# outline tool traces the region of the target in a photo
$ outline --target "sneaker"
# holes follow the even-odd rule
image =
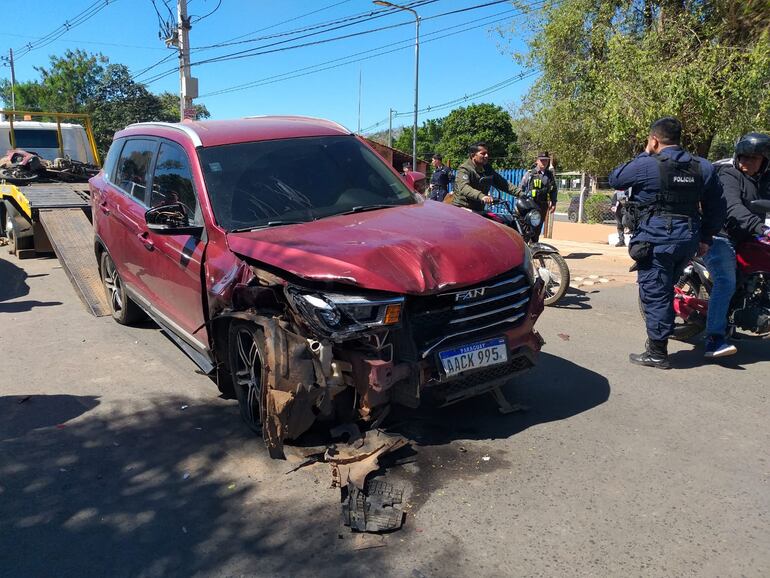
[[[625,247],[626,245],[624,241],[625,240],[619,240],[615,245],[615,247]]]
[[[727,343],[723,336],[716,335],[711,335],[706,339],[704,358],[719,358],[729,356],[737,353],[737,349],[734,345]]]
[[[629,354],[629,361],[634,364],[662,369],[670,369],[671,367],[669,362],[667,356],[652,353],[648,351],[646,351],[640,354]]]

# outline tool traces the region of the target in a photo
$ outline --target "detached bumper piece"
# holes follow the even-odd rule
[[[374,533],[390,531],[399,529],[403,525],[404,513],[402,509],[403,490],[385,482],[371,479],[366,485],[365,491],[360,491],[352,482],[342,489],[342,514],[343,524],[350,527],[353,531]]]

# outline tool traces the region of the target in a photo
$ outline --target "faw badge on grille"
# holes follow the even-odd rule
[[[486,287],[472,289],[464,292],[457,293],[455,297],[456,301],[459,302],[471,300],[483,297]]]

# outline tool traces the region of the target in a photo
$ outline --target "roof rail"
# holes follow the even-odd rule
[[[140,123],[133,123],[126,128],[137,127],[149,127],[154,126],[175,129],[184,133],[189,137],[196,148],[204,146],[198,134],[188,126],[179,123],[159,122],[142,122]]]
[[[320,121],[336,126],[340,129],[350,134],[353,134],[348,128],[334,121],[318,117],[303,116],[297,115],[251,115],[242,118],[248,119],[271,118],[269,117],[278,118]]]

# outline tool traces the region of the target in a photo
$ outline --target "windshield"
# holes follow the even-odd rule
[[[201,149],[199,155],[208,192],[217,222],[226,230],[241,230],[308,221],[348,212],[416,203],[415,197],[402,180],[390,170],[378,156],[353,136],[328,136],[254,142],[219,146]]]

